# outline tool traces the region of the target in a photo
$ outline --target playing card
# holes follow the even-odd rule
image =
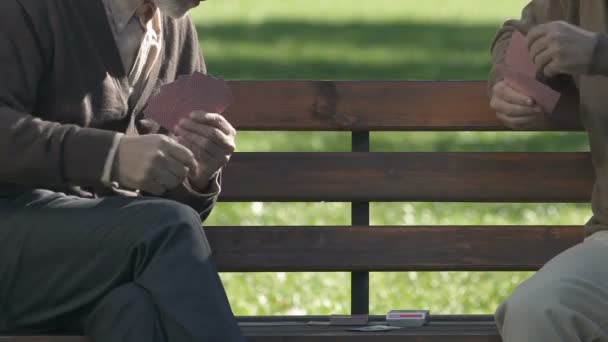
[[[233,101],[233,96],[226,82],[222,79],[220,79],[197,72],[191,75],[185,75],[179,76],[175,82],[163,85],[158,93],[149,100],[145,114],[167,129],[172,131],[174,127],[182,118],[186,118],[192,111],[201,111],[222,114]]]
[[[508,67],[499,66],[500,70],[503,75],[506,82],[514,89],[531,97],[542,108],[545,113],[552,113],[555,109],[559,101],[560,93],[554,90],[550,87],[523,73]]]
[[[195,73],[191,75],[180,77],[177,81],[184,90],[191,92],[186,94],[187,99],[183,104],[182,110],[188,111],[199,110],[216,113],[223,113],[226,109],[233,101],[233,96],[226,82],[220,78],[216,78],[200,73]]]
[[[178,88],[170,86],[172,84],[168,84],[161,87],[159,93],[152,97],[148,102],[145,112],[146,116],[154,120],[167,129],[171,130],[174,126],[181,118],[177,113],[177,107],[180,102],[180,93]]]
[[[537,79],[537,70],[528,50],[526,38],[519,31],[515,31],[512,35],[505,57],[505,65],[498,65],[498,69],[503,75],[506,82],[516,90],[532,98],[538,103],[545,113],[553,113],[561,95],[561,94]]]
[[[515,31],[512,35],[510,41],[505,57],[505,61],[507,66],[518,71],[530,76],[535,76],[537,71],[529,52],[525,36],[518,31]]]

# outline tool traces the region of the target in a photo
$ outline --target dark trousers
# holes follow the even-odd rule
[[[97,342],[166,342],[243,341],[220,280],[198,214],[189,207],[165,199],[115,197],[95,199],[84,199],[38,189],[17,198],[0,199],[0,332],[16,334],[49,333],[84,333]]]

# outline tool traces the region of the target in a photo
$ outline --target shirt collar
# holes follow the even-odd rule
[[[134,15],[136,11],[144,2],[144,0],[103,0],[105,5],[108,12],[108,16],[113,23],[115,29],[117,33],[121,33],[125,28],[131,19]]]

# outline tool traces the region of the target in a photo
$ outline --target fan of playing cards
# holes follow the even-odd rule
[[[174,126],[183,118],[186,118],[192,111],[200,111],[221,114],[228,108],[233,101],[233,96],[226,82],[223,78],[218,78],[198,72],[191,75],[185,75],[179,76],[175,82],[164,85],[160,88],[160,92],[151,98],[145,111],[146,116],[157,122],[166,129],[173,131]]]

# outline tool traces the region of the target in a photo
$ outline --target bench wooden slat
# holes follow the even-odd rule
[[[261,332],[257,329],[245,329],[245,333],[249,342],[500,342],[501,340],[497,333],[492,333],[492,331],[463,331],[459,334],[452,329],[445,328],[440,331],[425,333],[418,331],[412,331],[409,333],[359,333],[351,332],[342,334],[326,329],[321,329],[317,327],[311,327],[310,329],[296,332],[285,331],[288,330],[280,327],[272,335],[272,330],[267,333]],[[43,336],[39,337],[0,337],[0,342],[92,342],[91,340],[83,337],[57,336],[48,337]],[[469,328],[465,325],[462,329]]]
[[[231,201],[412,201],[456,202],[586,202],[590,199],[594,173],[589,154],[583,153],[362,153],[237,153],[225,171],[222,200]]]
[[[267,227],[207,227],[206,232],[214,252],[214,257],[220,270],[229,272],[318,271],[468,271],[536,270],[558,253],[582,241],[583,229],[579,226],[453,226],[350,227]]]
[[[313,325],[307,323],[311,321],[326,322],[330,319],[326,316],[295,316],[253,317],[239,318],[242,330],[249,342],[301,342],[331,342],[335,341],[344,342],[404,342],[501,342],[496,327],[490,316],[431,316],[431,321],[427,326],[380,333],[361,333],[345,331],[349,327]],[[13,337],[0,337],[0,342],[92,342],[85,337],[71,336],[43,336],[31,337],[27,336]],[[385,324],[382,316],[371,316],[370,321],[376,324]]]
[[[244,332],[249,342],[371,342],[500,342],[501,340],[497,333],[490,330],[464,330],[459,333],[449,328],[440,329],[430,332],[422,332],[418,330],[384,333],[362,333],[348,332],[340,333],[335,330],[312,327],[308,329],[297,331],[290,331],[284,327],[277,327],[267,330],[256,328],[245,328]],[[38,337],[0,337],[0,342],[92,342],[91,340],[83,337],[59,336],[48,337],[40,336]],[[470,327],[464,326],[460,329],[469,329]]]
[[[249,342],[500,342],[501,340],[495,329],[472,329],[467,325],[459,327],[445,327],[428,331],[424,329],[401,330],[396,332],[376,333],[347,332],[342,328],[335,328],[331,329],[327,327],[310,326],[306,329],[293,330],[283,326],[262,329],[258,327],[254,328],[244,328],[243,331]],[[89,339],[84,337],[60,336],[44,336],[30,337],[24,336],[22,337],[0,337],[0,342],[93,342]]]
[[[487,328],[467,325],[457,326],[428,327],[405,329],[389,332],[371,333],[353,332],[345,331],[345,327],[329,327],[309,326],[299,329],[291,327],[280,326],[264,329],[258,327],[243,329],[249,341],[262,342],[364,342],[476,342],[499,342],[500,338],[495,327]]]
[[[490,131],[501,131],[507,129],[497,121],[495,114],[489,107],[485,81],[231,81],[230,85],[235,95],[235,104],[224,114],[239,130],[360,130],[393,131],[397,130]],[[581,130],[581,125],[576,123],[562,123],[544,127],[538,130]]]

